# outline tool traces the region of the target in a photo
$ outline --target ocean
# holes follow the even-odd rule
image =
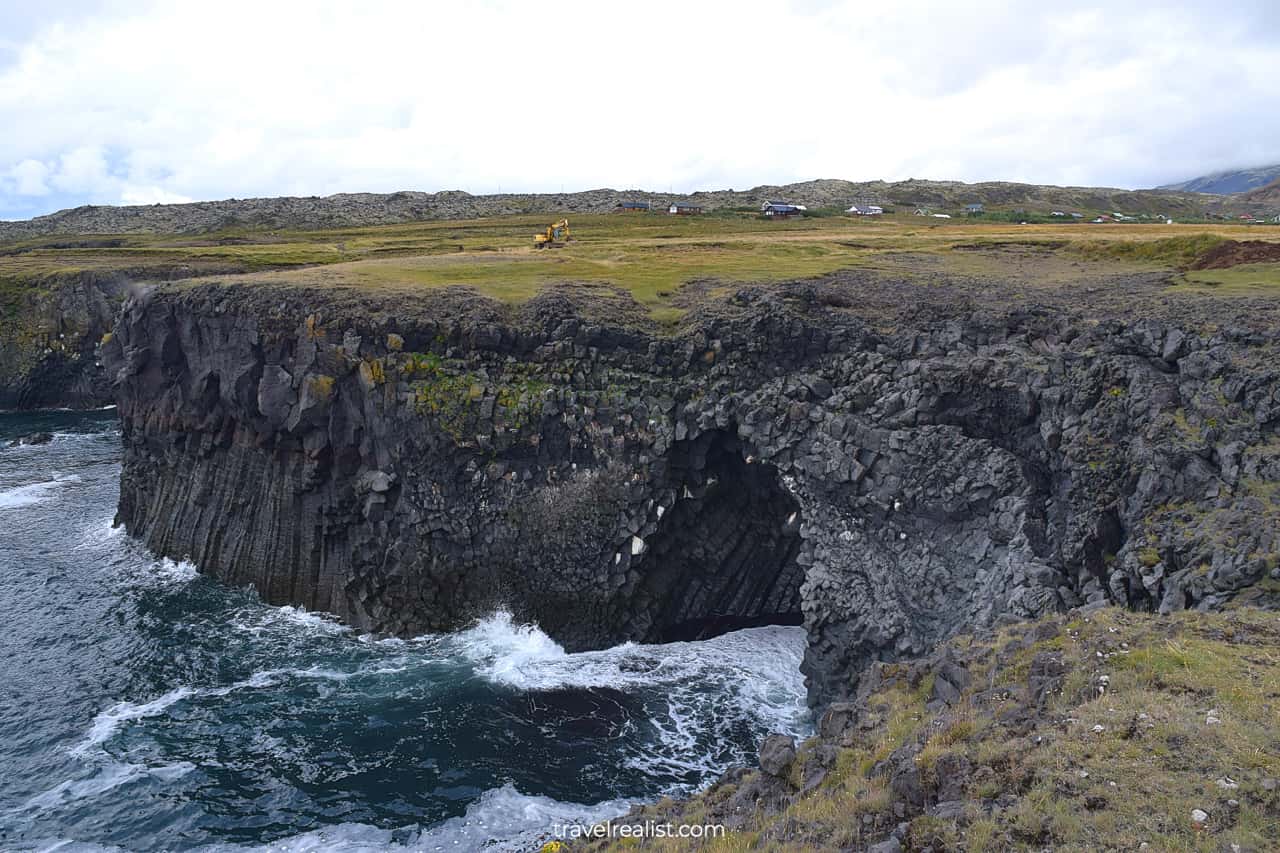
[[[799,666],[805,643],[801,627],[745,629],[703,642],[622,646],[570,655],[545,634],[498,611],[461,632],[403,640],[363,635],[321,614],[265,605],[252,593],[202,577],[190,563],[157,559],[113,525],[122,447],[113,411],[0,414],[0,674],[0,850],[519,851],[537,847],[555,823],[598,822],[636,803],[698,790],[734,764],[753,764],[757,742],[769,732],[805,735],[811,728]],[[9,447],[11,439],[39,430],[54,433],[48,445]]]

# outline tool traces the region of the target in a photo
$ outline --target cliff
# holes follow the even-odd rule
[[[127,286],[125,277],[113,274],[67,273],[17,281],[0,279],[0,410],[59,407],[88,408],[103,406],[114,401],[114,393],[101,362],[101,344],[112,327]]]
[[[1275,748],[1274,698],[1280,686],[1280,640],[1274,613],[1243,606],[1220,614],[1182,613],[1166,617],[1091,607],[1032,623],[961,635],[919,661],[874,664],[863,679],[856,702],[834,704],[822,717],[816,735],[799,745],[777,734],[763,742],[759,769],[732,768],[713,787],[685,801],[660,800],[613,820],[613,842],[576,839],[543,849],[577,853],[586,850],[766,850],[784,853],[1095,850],[1269,850],[1280,835],[1280,755]],[[698,840],[622,838],[619,827],[723,825],[727,837],[718,844]],[[1272,603],[1280,585],[1267,580]]]
[[[1275,325],[1257,306],[1200,298],[1099,310],[1074,291],[1041,308],[1011,309],[1016,297],[993,286],[905,285],[866,271],[694,300],[679,332],[661,335],[625,293],[598,286],[551,287],[517,309],[458,287],[396,297],[355,289],[208,283],[160,287],[130,298],[104,354],[118,397],[126,445],[118,520],[159,554],[183,557],[232,584],[252,584],[267,601],[330,611],[364,629],[405,635],[453,628],[500,605],[537,624],[570,649],[706,635],[760,622],[803,622],[810,640],[804,666],[815,705],[850,698],[867,663],[919,656],[958,632],[1103,601],[1158,612],[1216,608],[1276,570],[1280,548],[1280,392]]]

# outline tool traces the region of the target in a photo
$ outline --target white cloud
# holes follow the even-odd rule
[[[22,161],[14,166],[9,170],[9,175],[14,184],[13,193],[24,196],[46,196],[50,191],[46,182],[49,172],[48,166],[38,160],[28,159]]]
[[[886,3],[762,0],[612,4],[567,0],[553,7],[503,0],[465,4],[230,1],[216,4],[110,3],[71,19],[25,22],[20,46],[0,71],[1,193],[42,198],[42,205],[394,189],[565,190],[608,185],[683,190],[825,177],[998,179],[1143,186],[1228,166],[1280,159],[1280,94],[1271,77],[1280,60],[1280,16],[1271,2],[1175,3],[1152,7],[1081,0],[1063,5],[915,0]]]
[[[61,155],[58,166],[51,179],[51,183],[62,192],[90,196],[98,196],[110,193],[116,182],[109,173],[105,155],[100,148],[93,146],[80,146]]]

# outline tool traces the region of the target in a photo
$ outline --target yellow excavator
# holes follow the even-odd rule
[[[556,248],[564,246],[572,238],[567,217],[549,226],[544,231],[534,235],[534,248],[540,248],[552,247]]]

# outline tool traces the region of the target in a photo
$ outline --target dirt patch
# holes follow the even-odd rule
[[[1227,240],[1208,250],[1188,267],[1192,270],[1222,269],[1244,264],[1275,262],[1280,262],[1280,243],[1260,241],[1237,241]]]

